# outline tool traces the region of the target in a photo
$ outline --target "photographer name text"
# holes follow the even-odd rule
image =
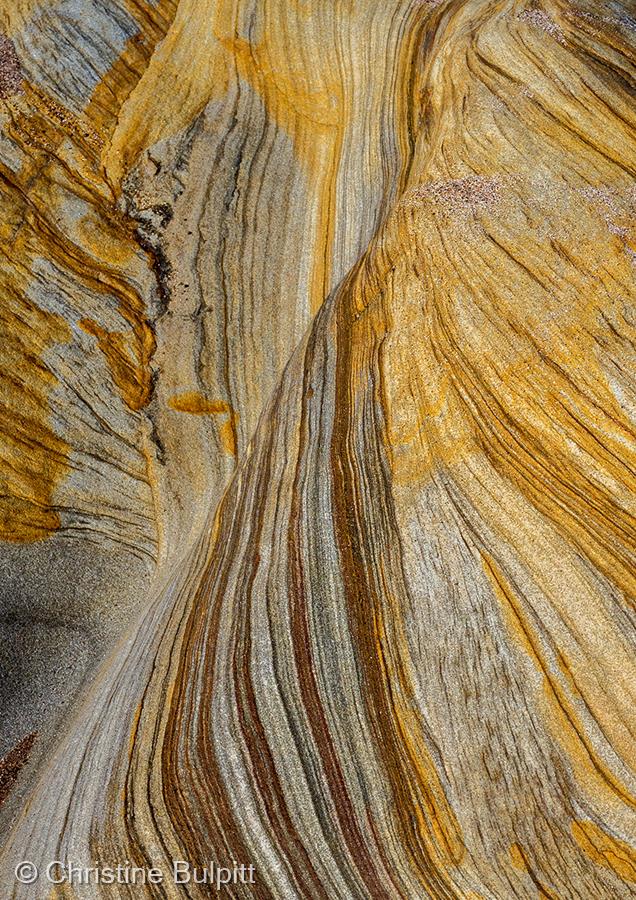
[[[169,868],[137,866],[127,860],[121,864],[106,866],[83,866],[67,860],[54,860],[41,866],[25,859],[15,867],[15,879],[22,884],[33,884],[40,880],[50,884],[89,885],[112,884],[140,885],[168,883],[179,884],[207,884],[218,892],[228,885],[243,884],[254,884],[255,870],[253,865],[239,864],[233,861],[231,865],[221,865],[213,861],[199,866],[185,860],[173,860]]]

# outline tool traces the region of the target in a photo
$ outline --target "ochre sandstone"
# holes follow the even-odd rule
[[[616,900],[636,896],[636,7],[631,0],[24,0],[4,0],[0,12],[0,892],[2,898],[210,897],[215,888],[171,879],[172,862],[254,865],[254,882],[234,881],[219,892],[240,899]],[[162,884],[49,883],[42,873],[53,859],[96,868],[126,863],[165,872]],[[21,884],[14,867],[25,859],[39,866],[39,881]]]

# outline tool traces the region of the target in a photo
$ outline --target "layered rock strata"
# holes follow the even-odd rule
[[[209,885],[51,884],[21,885],[13,875],[20,859],[103,867],[126,861],[170,873],[173,860],[253,864],[256,881],[226,887],[236,898],[628,898],[636,893],[635,733],[636,363],[636,13],[627,0],[440,0],[295,2],[239,0],[12,1],[0,13],[0,328],[0,555],[1,565],[0,876],[3,898],[208,897]]]

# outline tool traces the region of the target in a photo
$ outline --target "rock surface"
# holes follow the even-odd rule
[[[253,864],[256,883],[227,886],[228,896],[270,898],[574,898],[606,900],[636,896],[636,568],[636,11],[629,0],[328,0],[10,0],[0,11],[0,806],[2,898],[208,897],[207,885],[22,884],[13,877],[16,862],[154,866],[168,873],[173,860]]]

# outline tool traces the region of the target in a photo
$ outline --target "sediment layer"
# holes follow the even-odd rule
[[[170,872],[173,859],[255,866],[256,883],[228,885],[228,896],[270,898],[586,898],[614,900],[636,894],[634,557],[635,553],[636,16],[629,2],[486,0],[324,2],[227,0],[121,0],[108,4],[15,0],[0,15],[0,195],[3,304],[0,313],[0,556],[4,573],[0,623],[5,646],[0,731],[0,876],[3,897],[208,897],[206,885],[19,885],[15,863],[70,859],[80,867],[134,863]]]

